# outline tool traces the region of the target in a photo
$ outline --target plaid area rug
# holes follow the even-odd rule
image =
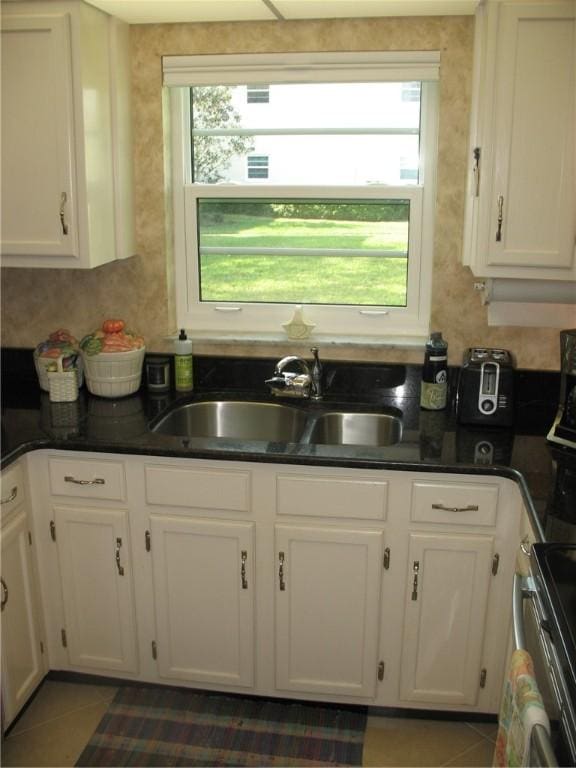
[[[366,716],[365,707],[349,707],[204,693],[158,687],[123,686],[119,690],[88,744],[77,761],[76,766],[361,766]]]

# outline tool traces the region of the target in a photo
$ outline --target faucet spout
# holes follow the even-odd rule
[[[302,371],[302,373],[309,376],[310,374],[309,366],[305,360],[297,356],[287,356],[283,358],[277,363],[274,371],[275,375],[281,375],[287,366],[293,363],[298,363]]]
[[[317,348],[311,348],[314,358],[313,368],[311,372],[308,362],[299,356],[291,355],[284,357],[276,364],[273,377],[264,382],[269,386],[272,393],[279,396],[290,397],[307,398],[318,400],[322,398],[322,367],[319,360]],[[291,366],[298,367],[298,372],[286,370]]]

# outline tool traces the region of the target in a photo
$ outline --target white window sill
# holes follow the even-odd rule
[[[283,333],[240,334],[212,333],[194,333],[187,330],[188,338],[195,342],[217,346],[224,346],[232,344],[249,344],[256,347],[263,347],[271,345],[285,347],[290,350],[297,349],[308,349],[313,346],[338,348],[345,347],[361,347],[365,349],[420,349],[424,347],[427,340],[425,336],[392,336],[384,338],[374,338],[363,336],[339,336],[314,334],[304,339],[290,339]],[[177,339],[177,334],[163,338],[165,343],[170,344]]]

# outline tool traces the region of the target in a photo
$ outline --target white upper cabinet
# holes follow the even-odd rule
[[[576,230],[575,159],[576,23],[576,5],[572,0],[528,2],[523,0],[490,0],[478,10],[476,22],[475,72],[464,259],[476,276],[557,280],[576,280],[575,238]]]
[[[78,0],[46,3],[15,2],[2,5],[2,158],[1,266],[90,268],[134,254],[132,198],[132,154],[128,104],[127,28],[120,22]]]

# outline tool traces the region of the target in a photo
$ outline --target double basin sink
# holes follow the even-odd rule
[[[165,415],[151,430],[156,433],[187,438],[226,438],[247,441],[258,441],[331,445],[389,446],[399,442],[402,436],[402,421],[397,413],[372,413],[336,410],[314,411],[278,403],[225,400],[186,403],[179,406]]]

